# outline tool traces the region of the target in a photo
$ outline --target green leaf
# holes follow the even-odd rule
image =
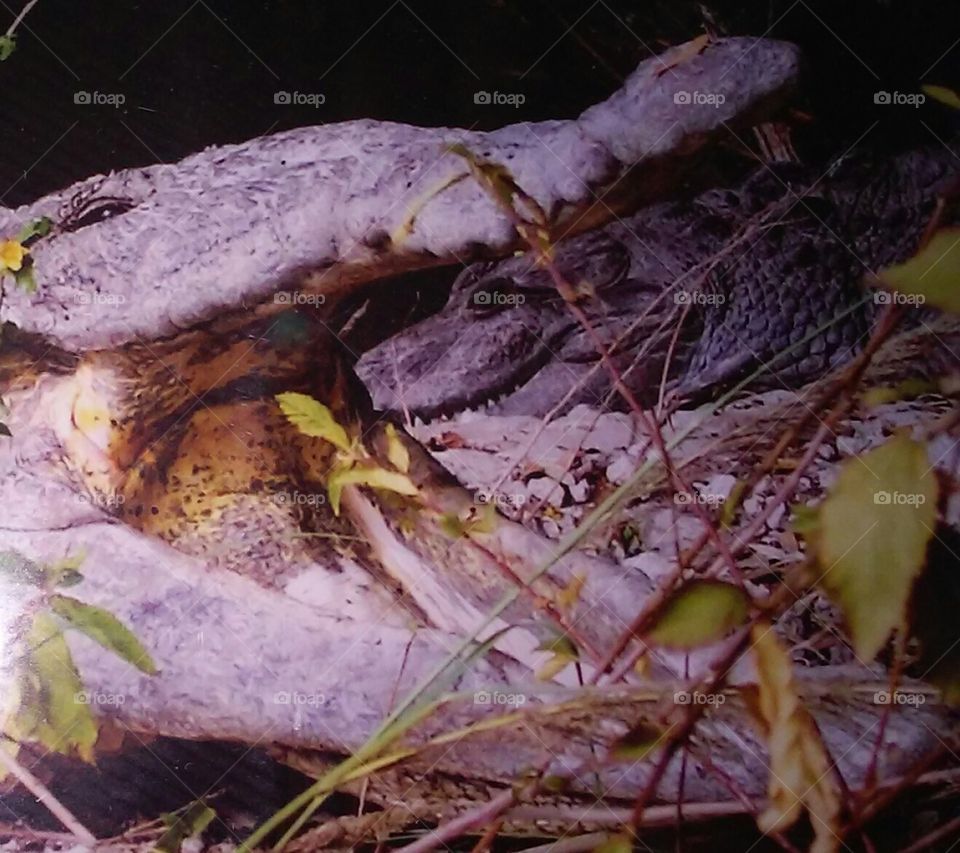
[[[901,264],[890,267],[880,272],[876,282],[882,288],[913,296],[917,304],[931,305],[952,313],[960,313],[960,227],[947,227],[936,232],[929,241],[916,255]]]
[[[409,496],[418,495],[418,489],[407,475],[370,464],[359,463],[349,466],[342,466],[332,469],[328,476],[327,486],[329,499],[335,515],[339,515],[340,500],[342,489],[348,485],[361,485]]]
[[[695,580],[686,584],[669,598],[662,608],[647,638],[656,644],[679,649],[690,649],[716,641],[722,638],[734,628],[745,624],[748,613],[748,598],[742,590],[728,583],[712,580]]]
[[[551,656],[535,673],[536,679],[540,681],[549,681],[561,672],[570,664],[577,661],[580,655],[577,646],[569,636],[548,626],[549,636],[537,646],[537,651],[551,652]]]
[[[76,754],[85,761],[92,762],[94,746],[98,732],[89,705],[81,699],[83,688],[61,628],[49,614],[37,613],[26,638],[27,651],[22,660],[19,674],[20,704],[8,726],[11,736],[21,740],[31,740],[61,754]]]
[[[16,283],[24,292],[31,294],[37,292],[37,285],[33,263],[26,263],[18,270],[12,274]]]
[[[866,454],[846,461],[841,467],[833,489],[819,508],[819,529],[815,537],[815,551],[822,576],[819,583],[842,610],[856,650],[862,661],[873,660],[894,628],[904,622],[912,586],[923,567],[937,512],[938,483],[927,456],[925,446],[901,434]]]
[[[34,238],[41,238],[47,236],[53,228],[53,220],[44,216],[31,221],[23,226],[15,239],[22,244]]]
[[[635,726],[625,735],[617,739],[611,746],[611,756],[616,759],[634,762],[647,758],[663,741],[666,733],[664,729],[648,722],[642,722]]]
[[[629,834],[625,833],[614,835],[608,837],[594,848],[594,853],[632,853],[633,847],[633,843]]]
[[[937,85],[928,84],[921,86],[922,91],[931,98],[941,103],[954,109],[960,110],[960,95],[954,90],[950,88]]]
[[[869,407],[873,407],[907,399],[913,399],[922,395],[937,392],[939,388],[939,383],[933,380],[917,377],[912,377],[890,386],[876,386],[866,390],[861,396],[864,404]]]
[[[15,551],[9,550],[0,552],[0,576],[14,583],[39,587],[44,585],[46,578],[46,573],[43,567]]]
[[[12,55],[16,49],[16,36],[12,34],[0,36],[0,62],[7,60]]]
[[[84,603],[71,597],[55,594],[48,599],[51,610],[75,629],[80,631],[105,648],[113,652],[146,674],[153,675],[157,674],[157,668],[151,657],[134,634],[115,617],[104,609]]]
[[[328,407],[308,395],[294,392],[287,392],[276,395],[276,399],[284,415],[305,435],[325,439],[344,452],[349,452],[351,448],[350,440],[345,430],[336,420]]]
[[[409,453],[401,438],[393,424],[388,423],[385,430],[387,442],[387,448],[388,458],[391,464],[399,471],[403,473],[409,473],[410,459]]]
[[[182,810],[182,814],[174,813],[162,815],[163,822],[167,829],[163,835],[158,841],[154,849],[163,853],[179,853],[183,842],[193,837],[201,834],[216,817],[216,812],[198,799]]]

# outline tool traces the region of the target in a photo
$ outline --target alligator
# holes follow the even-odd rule
[[[799,387],[851,359],[858,351],[879,311],[861,284],[866,276],[913,255],[939,199],[956,180],[960,159],[944,145],[932,145],[885,159],[870,153],[849,154],[824,172],[794,163],[763,165],[734,188],[710,188],[693,197],[656,204],[590,232],[565,239],[556,246],[553,262],[561,277],[579,291],[577,302],[636,399],[645,405],[657,401],[662,383],[678,402],[696,403],[757,373],[751,387]],[[458,274],[443,309],[364,353],[356,366],[380,410],[412,413],[426,419],[482,406],[491,414],[545,414],[581,404],[623,406],[592,336],[570,310],[545,265],[530,251],[504,260],[475,262]]]
[[[547,759],[570,781],[577,823],[601,784],[611,800],[629,804],[653,772],[650,763],[598,764],[596,756],[713,660],[666,654],[653,660],[654,682],[601,688],[591,695],[564,692],[564,676],[545,686],[532,678],[561,629],[571,635],[587,677],[652,592],[647,575],[569,546],[562,549],[517,522],[487,511],[401,428],[377,414],[328,322],[328,307],[272,298],[285,288],[334,301],[374,279],[463,257],[504,255],[519,245],[510,219],[462,175],[462,160],[440,150],[455,134],[362,122],[288,133],[199,154],[182,162],[93,179],[15,211],[0,211],[0,232],[7,236],[43,215],[55,219],[53,232],[30,247],[39,287],[35,294],[5,287],[0,362],[0,392],[9,408],[0,456],[3,565],[20,558],[46,564],[83,556],[76,596],[104,606],[136,631],[161,671],[146,676],[79,635],[68,638],[78,672],[89,691],[126,697],[95,710],[134,732],[255,744],[267,737],[280,750],[319,752],[320,759],[354,754],[414,686],[439,673],[438,709],[404,737],[411,748],[400,780],[481,802]],[[776,42],[730,39],[645,62],[621,92],[578,119],[466,136],[466,144],[489,161],[508,161],[519,183],[564,230],[582,230],[618,210],[663,197],[728,122],[748,122],[780,102],[797,78],[797,51]],[[413,495],[346,485],[339,515],[329,501],[330,444],[296,431],[277,405],[277,393],[302,393],[322,402],[374,466],[409,477]],[[865,782],[872,756],[856,746],[877,723],[878,709],[867,701],[833,702],[830,686],[850,673],[826,673],[802,681],[849,785]],[[712,764],[750,796],[764,795],[763,739],[745,723],[744,704],[733,699],[703,726]],[[881,771],[892,773],[928,748],[944,709],[931,702],[917,717],[893,716],[887,728]],[[693,756],[670,763],[660,797],[726,801],[730,791]],[[489,719],[491,692],[531,700],[515,722],[448,743],[431,737]],[[5,587],[0,638],[7,644],[34,602],[23,589]],[[677,91],[709,87],[725,100],[677,115]],[[557,152],[558,164],[543,163],[543,144]]]

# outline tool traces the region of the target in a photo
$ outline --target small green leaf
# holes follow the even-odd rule
[[[872,407],[908,399],[912,399],[925,394],[938,392],[940,384],[935,381],[918,377],[912,377],[890,386],[876,386],[866,390],[861,396],[865,406]]]
[[[198,799],[184,809],[181,814],[176,813],[164,814],[162,820],[167,829],[163,835],[157,842],[154,849],[163,853],[180,853],[183,842],[202,833],[216,817],[216,812]]]
[[[904,263],[890,267],[880,272],[876,281],[880,287],[914,297],[915,304],[930,305],[952,313],[960,313],[960,227],[948,227],[937,231],[920,251]]]
[[[624,760],[633,762],[645,759],[663,742],[666,732],[661,728],[651,723],[642,722],[635,726],[625,735],[617,739],[611,746],[611,756],[616,759]]]
[[[870,452],[843,462],[833,489],[819,508],[819,529],[815,538],[815,550],[822,576],[819,583],[842,610],[858,656],[866,662],[874,658],[895,628],[904,622],[913,583],[922,570],[936,520],[938,483],[924,445],[900,434]]]
[[[745,624],[748,613],[748,598],[741,589],[725,582],[710,580],[695,580],[686,584],[666,601],[647,636],[654,644],[681,649],[690,649],[720,640],[734,628]]]
[[[328,407],[308,395],[294,392],[286,392],[275,396],[283,413],[303,434],[313,437],[323,438],[342,451],[349,452],[351,448],[350,440],[345,430],[336,420]]]
[[[815,532],[819,530],[820,523],[819,508],[804,504],[794,504],[791,509],[792,521],[791,526],[794,532],[804,536],[812,536]]]
[[[52,229],[53,221],[48,217],[40,217],[24,225],[15,239],[22,244],[34,238],[41,238],[47,236]]]
[[[26,293],[32,294],[37,291],[37,285],[33,263],[25,263],[19,270],[12,274],[17,285]]]
[[[466,526],[457,513],[453,512],[449,512],[440,516],[439,523],[440,530],[448,537],[455,540],[460,538],[466,534]]]
[[[409,473],[410,459],[409,453],[401,438],[393,424],[388,423],[386,427],[387,449],[389,462],[401,473]]]
[[[535,673],[536,679],[540,681],[549,681],[562,671],[570,664],[579,660],[580,655],[578,647],[568,635],[548,626],[549,636],[537,646],[536,650],[550,652],[551,656]]]
[[[359,485],[388,491],[408,496],[414,496],[418,494],[417,488],[407,475],[385,469],[372,464],[357,463],[349,466],[339,466],[330,471],[327,482],[328,496],[335,515],[339,515],[340,499],[343,488],[348,485]]]
[[[16,36],[12,34],[0,36],[0,62],[7,60],[12,55],[16,49]]]
[[[38,587],[42,587],[46,579],[46,573],[43,567],[15,551],[9,550],[0,552],[0,576],[14,583]]]
[[[97,728],[88,704],[82,700],[83,687],[60,627],[52,617],[45,613],[37,613],[26,639],[27,651],[22,660],[19,675],[20,704],[8,726],[9,734],[17,739],[33,741],[61,754],[76,754],[85,761],[93,761],[93,748],[97,738]]]
[[[614,835],[608,837],[594,848],[594,853],[632,853],[633,847],[633,843],[629,834],[625,833]]]
[[[146,674],[153,675],[157,674],[157,668],[149,654],[134,634],[115,617],[104,609],[81,602],[71,597],[55,594],[49,597],[49,604],[53,612],[64,620],[73,628],[80,631],[105,648],[113,652]]]
[[[950,88],[937,85],[928,84],[921,86],[922,91],[931,98],[941,103],[954,109],[960,110],[960,95],[954,90]]]
[[[83,578],[79,571],[85,559],[86,555],[84,551],[80,550],[61,559],[45,568],[47,587],[73,586],[80,582]]]

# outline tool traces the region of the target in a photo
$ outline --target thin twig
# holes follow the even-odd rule
[[[5,34],[6,37],[10,37],[14,35],[17,29],[31,10],[40,0],[29,0],[29,2],[27,3],[8,28]]]
[[[70,832],[80,843],[91,846],[96,844],[96,837],[53,795],[45,785],[3,748],[0,746],[0,765],[13,776],[49,810]]]

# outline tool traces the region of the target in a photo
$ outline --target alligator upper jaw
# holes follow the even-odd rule
[[[321,289],[348,288],[404,270],[472,258],[482,246],[488,255],[504,255],[516,245],[514,226],[473,180],[450,180],[467,172],[464,161],[447,148],[455,141],[493,161],[508,162],[518,183],[566,230],[593,227],[619,210],[669,194],[696,159],[696,151],[731,127],[758,121],[785,100],[799,78],[798,49],[786,43],[748,38],[720,39],[699,52],[680,46],[643,62],[619,91],[575,120],[515,125],[484,133],[363,121],[300,129],[196,154],[174,164],[127,170],[85,181],[15,210],[0,209],[0,237],[14,236],[25,222],[47,215],[62,226],[33,249],[39,291],[33,295],[8,287],[1,316],[28,330],[49,334],[69,349],[107,348],[137,338],[151,340],[194,325],[225,310],[262,301],[306,272],[324,270]],[[130,200],[125,212],[70,230],[80,219],[73,200],[86,204],[108,196]],[[717,96],[708,103],[685,103],[681,93],[708,88]],[[448,187],[424,201],[432,187]]]

